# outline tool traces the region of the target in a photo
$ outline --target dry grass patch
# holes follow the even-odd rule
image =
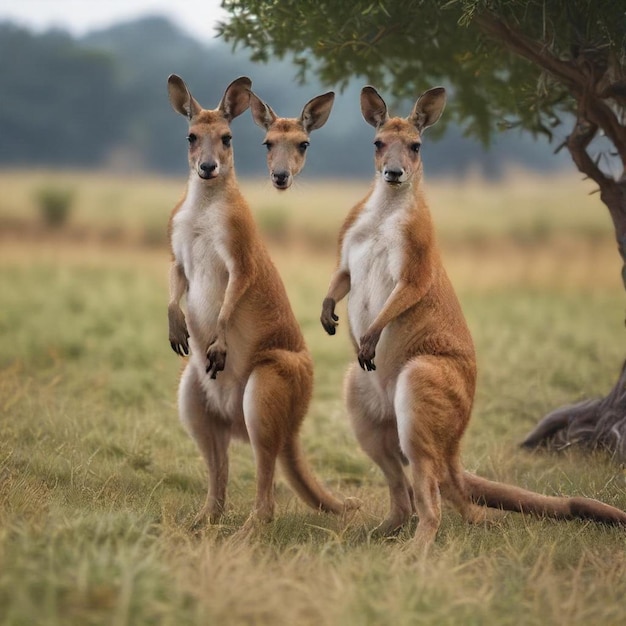
[[[286,238],[270,245],[314,358],[317,388],[303,432],[303,443],[315,470],[332,490],[364,500],[363,509],[346,520],[306,509],[281,480],[277,486],[277,519],[246,540],[237,535],[254,501],[254,463],[248,445],[232,446],[228,512],[221,525],[193,533],[188,527],[204,498],[206,482],[202,460],[177,421],[175,395],[180,362],[168,346],[166,316],[168,251],[147,246],[141,234],[147,227],[164,230],[169,209],[181,190],[181,181],[114,179],[102,175],[54,174],[78,189],[74,219],[87,233],[113,227],[122,234],[114,241],[91,236],[81,240],[61,234],[3,238],[0,244],[0,617],[1,624],[172,624],[338,625],[487,624],[619,624],[625,620],[626,565],[623,529],[504,515],[488,526],[468,526],[453,512],[447,510],[432,555],[421,562],[404,550],[411,529],[393,541],[374,541],[369,534],[387,512],[387,490],[381,475],[357,447],[346,418],[341,395],[343,373],[353,357],[342,308],[339,334],[331,339],[319,327],[319,308],[334,262],[333,243],[340,220],[365,185],[302,182],[288,194],[277,194],[264,183],[245,187],[256,211],[282,211]],[[469,469],[547,493],[587,494],[626,509],[624,471],[600,454],[590,458],[571,450],[557,457],[523,452],[515,445],[543,413],[564,402],[603,393],[612,385],[623,356],[623,292],[619,284],[619,265],[604,211],[570,182],[520,180],[518,205],[512,199],[515,180],[500,187],[433,182],[429,191],[446,258],[477,345],[480,379],[474,415],[465,441],[464,458]],[[38,220],[29,207],[29,175],[4,172],[0,219]],[[520,224],[534,224],[532,214],[549,221],[532,240],[512,236]],[[115,214],[107,213],[107,196],[116,199]],[[535,198],[551,196],[548,205],[539,206]]]

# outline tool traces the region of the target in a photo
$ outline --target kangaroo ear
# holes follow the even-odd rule
[[[334,102],[335,94],[331,91],[311,99],[304,107],[299,119],[302,123],[304,130],[308,133],[321,127],[325,124],[329,116]]]
[[[202,110],[201,106],[192,96],[184,81],[178,76],[173,74],[168,77],[168,92],[170,102],[174,110],[188,118],[189,120]]]
[[[267,130],[277,118],[277,116],[270,106],[261,100],[257,95],[250,91],[250,108],[254,122],[259,126]]]
[[[387,106],[383,99],[373,86],[364,86],[361,92],[361,112],[366,122],[377,128],[386,122],[389,118]]]
[[[249,78],[244,76],[236,79],[227,87],[223,96],[217,108],[224,116],[229,123],[235,118],[243,113],[250,106],[251,82]]]
[[[434,125],[440,118],[446,103],[446,95],[444,87],[435,87],[424,92],[418,99],[408,119],[420,132],[430,126]]]

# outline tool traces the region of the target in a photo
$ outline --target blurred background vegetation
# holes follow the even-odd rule
[[[210,44],[202,44],[163,17],[152,17],[119,24],[78,38],[62,31],[33,32],[8,22],[0,23],[0,84],[4,85],[0,106],[0,166],[41,166],[104,167],[118,172],[141,171],[180,173],[185,171],[184,147],[185,126],[181,120],[174,121],[166,93],[166,79],[171,72],[181,74],[203,106],[215,108],[226,85],[238,75],[250,75],[254,90],[282,116],[296,117],[308,99],[327,90],[311,73],[305,86],[294,80],[299,68],[288,60],[271,59],[268,63],[253,63],[241,48],[234,55],[230,45],[219,39]],[[478,140],[464,137],[462,127],[450,124],[443,136],[430,141],[425,170],[433,175],[475,173],[496,179],[515,166],[543,172],[572,167],[567,155],[553,155],[553,147],[544,139],[537,140],[516,130],[498,131],[488,152]],[[329,126],[314,135],[306,172],[308,176],[343,177],[369,177],[371,169],[371,138],[357,106],[362,81],[351,80],[336,100]],[[247,113],[233,124],[238,172],[242,175],[263,174],[261,133]],[[396,110],[406,115],[409,103],[393,103]]]

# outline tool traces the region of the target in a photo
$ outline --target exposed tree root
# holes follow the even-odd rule
[[[605,449],[619,462],[626,463],[626,362],[625,360],[617,383],[606,397],[598,399],[584,401],[559,408],[546,415],[520,445],[527,448],[535,448],[543,446],[553,449],[563,449],[572,445],[577,445],[592,449]]]

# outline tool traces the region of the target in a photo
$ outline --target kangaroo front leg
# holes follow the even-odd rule
[[[180,301],[188,288],[188,282],[181,265],[175,261],[171,263],[169,278],[169,292],[170,298],[168,306],[169,339],[172,349],[181,356],[185,356],[189,354],[189,346],[188,342],[189,334],[187,328],[184,314],[180,306]]]
[[[322,311],[320,319],[323,327],[330,336],[335,334],[339,319],[335,312],[336,303],[343,299],[349,293],[351,284],[349,271],[339,269],[332,276],[328,291],[322,305]]]
[[[362,369],[369,371],[376,370],[374,362],[375,350],[383,330],[389,323],[414,305],[423,297],[426,290],[401,279],[396,285],[385,303],[383,308],[359,341],[358,361]]]
[[[226,336],[226,331],[232,314],[251,282],[251,277],[244,272],[231,272],[227,286],[225,291],[224,300],[218,316],[216,334],[213,340],[208,347],[206,357],[207,357],[206,372],[214,380],[217,376],[218,372],[223,371],[225,367],[227,351]]]

